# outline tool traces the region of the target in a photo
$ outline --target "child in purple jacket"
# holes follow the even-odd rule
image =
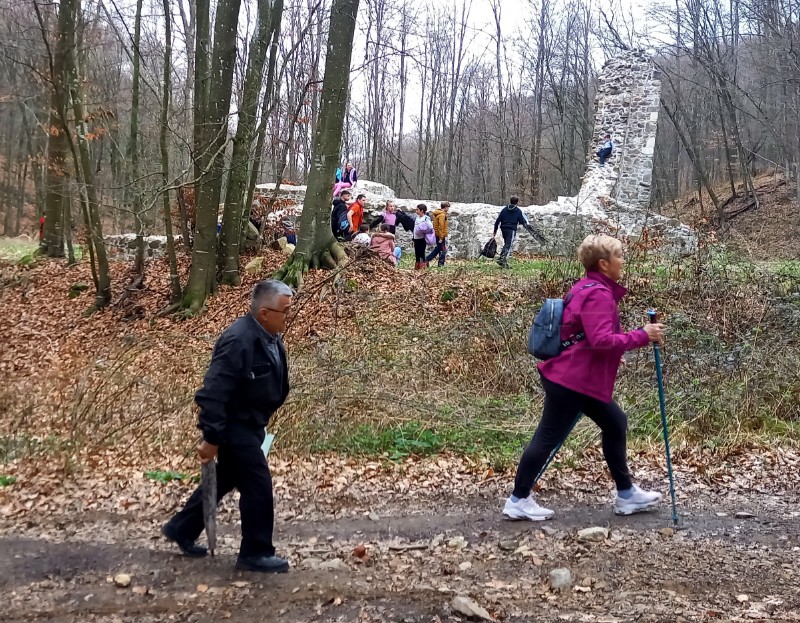
[[[571,290],[572,297],[563,312],[561,338],[565,341],[582,332],[587,336],[563,350],[559,355],[538,365],[545,393],[543,415],[531,442],[520,459],[513,492],[504,505],[503,515],[511,519],[544,520],[553,517],[554,511],[538,506],[531,494],[533,482],[554,448],[566,438],[575,419],[582,412],[601,428],[603,453],[617,488],[614,510],[616,514],[627,515],[653,509],[663,497],[660,493],[642,490],[633,483],[628,468],[626,454],[627,417],[612,398],[617,372],[624,353],[663,340],[663,325],[655,323],[627,333],[621,330],[617,306],[628,290],[619,284],[624,263],[621,241],[611,237],[591,235],[584,240],[578,250],[578,258],[586,269],[586,275]]]

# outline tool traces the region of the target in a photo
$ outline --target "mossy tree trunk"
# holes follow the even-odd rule
[[[350,64],[359,0],[334,0],[332,4],[319,121],[314,131],[312,161],[302,213],[299,221],[298,244],[295,251],[275,276],[288,284],[298,288],[302,287],[303,275],[309,268],[335,268],[345,257],[344,251],[333,236],[330,223],[331,195],[335,171],[339,158],[349,85]]]

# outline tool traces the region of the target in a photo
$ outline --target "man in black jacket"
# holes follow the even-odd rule
[[[261,447],[265,437],[265,428],[271,416],[285,401],[289,391],[287,357],[280,335],[286,328],[286,317],[292,302],[293,290],[283,283],[273,279],[259,282],[253,290],[249,313],[236,320],[218,339],[202,387],[194,397],[200,409],[198,427],[204,436],[197,449],[202,464],[218,458],[217,473],[218,500],[235,488],[239,490],[242,536],[236,569],[274,573],[288,572],[288,561],[276,556],[272,540],[274,515],[271,473]],[[183,509],[163,527],[162,533],[189,557],[206,556],[207,549],[194,543],[204,529],[202,490],[200,486],[191,496]]]
[[[334,237],[342,239],[349,234],[349,225],[343,229],[340,224],[348,222],[347,215],[349,208],[348,203],[351,196],[350,190],[343,190],[338,197],[333,200],[331,216],[331,227]]]
[[[495,222],[493,236],[496,236],[499,227],[503,236],[504,244],[498,262],[502,268],[508,268],[508,261],[516,235],[518,225],[522,225],[536,240],[540,244],[544,244],[546,240],[540,231],[529,223],[518,205],[519,198],[516,196],[511,196],[509,204],[502,209]]]

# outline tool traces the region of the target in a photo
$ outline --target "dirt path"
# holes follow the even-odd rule
[[[799,620],[800,501],[797,496],[762,493],[696,496],[681,506],[682,530],[671,532],[668,504],[652,514],[623,518],[614,517],[607,504],[572,502],[564,495],[543,496],[559,513],[547,525],[500,521],[497,490],[484,494],[403,504],[402,499],[373,500],[371,515],[337,516],[341,511],[316,510],[305,518],[280,517],[275,541],[294,566],[288,575],[265,577],[232,570],[237,538],[236,513],[227,508],[221,513],[220,556],[199,561],[178,557],[158,534],[160,519],[137,520],[114,512],[56,513],[2,531],[0,538],[0,587],[8,598],[2,618],[6,621],[233,621],[378,621],[417,622],[459,620],[449,605],[455,595],[467,595],[501,621],[616,621]],[[549,589],[547,574],[556,567],[569,567],[576,587],[560,594]],[[597,543],[580,542],[576,531],[591,526],[609,527],[609,538]],[[118,589],[108,580],[118,572],[131,575],[131,587]],[[368,551],[363,560],[352,555],[359,544]]]

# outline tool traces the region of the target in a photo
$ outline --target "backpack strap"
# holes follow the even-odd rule
[[[586,336],[585,332],[579,332],[562,341],[561,344],[561,348],[565,349],[579,342],[584,340]],[[575,296],[570,292],[564,298],[564,309],[566,309],[567,305]],[[580,292],[587,288],[599,285],[598,282],[591,282],[581,287],[577,292]]]

